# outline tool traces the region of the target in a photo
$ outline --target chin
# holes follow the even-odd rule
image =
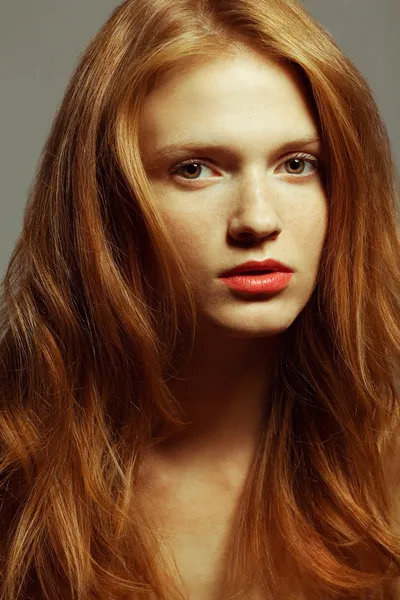
[[[283,325],[281,326],[277,325],[269,327],[262,328],[256,327],[252,329],[236,328],[231,328],[226,330],[228,336],[231,337],[246,339],[256,338],[260,338],[275,337],[284,333],[290,327],[291,323],[288,325]]]
[[[290,327],[297,317],[299,313],[285,316],[281,314],[275,318],[271,315],[268,316],[254,315],[243,318],[235,318],[231,313],[230,318],[212,315],[203,315],[202,319],[199,319],[199,327],[201,327],[200,321],[205,323],[215,331],[219,331],[223,335],[234,338],[252,338],[273,337],[284,333]]]

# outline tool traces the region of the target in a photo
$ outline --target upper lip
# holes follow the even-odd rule
[[[243,273],[250,271],[258,270],[262,271],[269,270],[283,272],[293,272],[293,270],[287,266],[280,262],[274,259],[270,258],[262,261],[249,261],[224,272],[219,276],[223,277]]]

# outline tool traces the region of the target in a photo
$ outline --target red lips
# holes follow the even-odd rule
[[[293,272],[293,270],[287,266],[280,262],[274,259],[267,259],[263,261],[249,261],[235,267],[230,270],[224,272],[219,276],[224,277],[233,276],[233,275],[245,273],[249,271],[270,271],[289,272]]]

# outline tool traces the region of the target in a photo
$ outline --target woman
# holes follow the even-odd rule
[[[3,283],[1,358],[2,396],[0,428],[2,449],[1,600],[162,598],[223,599],[393,598],[400,567],[397,440],[400,360],[398,190],[388,137],[368,84],[323,28],[294,0],[176,0],[128,0],[115,10],[80,60],[48,139],[26,209],[23,227]]]

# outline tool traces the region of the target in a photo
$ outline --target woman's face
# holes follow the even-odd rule
[[[301,138],[318,138],[318,130],[297,75],[287,66],[279,65],[253,51],[229,58],[221,56],[202,62],[196,62],[183,72],[168,75],[147,98],[141,123],[140,145],[147,174],[157,199],[157,208],[172,236],[186,267],[196,298],[200,322],[205,321],[235,337],[266,337],[280,333],[289,327],[305,306],[314,289],[327,225],[327,204],[318,163],[323,151],[320,141],[296,143]],[[220,274],[250,260],[261,261],[272,258],[290,267],[293,273],[288,285],[279,291],[252,294],[234,289],[227,285]],[[185,167],[180,164],[189,159],[197,159],[194,164]]]

